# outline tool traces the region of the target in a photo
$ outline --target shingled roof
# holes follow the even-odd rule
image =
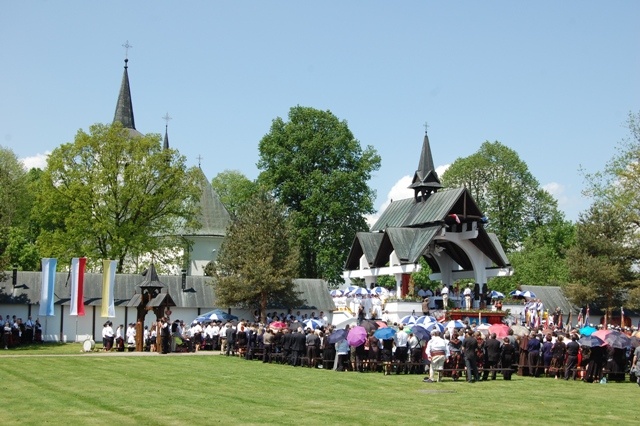
[[[231,220],[228,212],[210,183],[200,168],[198,168],[201,193],[199,204],[200,209],[198,214],[197,221],[201,226],[199,229],[184,229],[179,232],[184,236],[225,236],[227,228]]]
[[[212,284],[214,278],[202,276],[187,276],[185,290],[182,289],[182,276],[162,276],[158,279],[164,284],[161,295],[167,293],[175,303],[177,308],[212,308],[217,306]],[[10,272],[6,273],[7,279],[0,282],[0,304],[25,304],[38,305],[40,300],[42,272],[28,272],[18,271],[17,276],[17,286],[13,288]],[[304,302],[302,306],[292,306],[291,309],[315,309],[329,311],[334,310],[335,306],[329,293],[326,281],[318,279],[295,279],[294,283]],[[149,280],[138,274],[117,274],[115,278],[114,291],[114,301],[116,306],[125,306],[141,292],[140,286]],[[102,273],[86,273],[84,281],[85,306],[102,306]],[[57,272],[54,292],[55,304],[62,305],[69,305],[71,286],[68,281],[68,272]]]

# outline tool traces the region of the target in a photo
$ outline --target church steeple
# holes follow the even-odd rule
[[[167,112],[164,117],[161,118],[166,121],[165,128],[165,134],[164,138],[163,149],[169,149],[168,127],[168,121],[172,119]]]
[[[437,190],[443,187],[435,170],[435,169],[426,128],[423,143],[422,150],[417,170],[415,171],[412,183],[409,187],[415,190],[414,195],[416,202],[424,201],[433,193],[437,192]]]
[[[125,128],[136,130],[131,95],[128,74],[128,59],[125,59],[125,63],[123,76],[117,103],[113,122],[120,122],[123,126]]]

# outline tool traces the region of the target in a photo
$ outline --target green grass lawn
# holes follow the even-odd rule
[[[80,424],[148,424],[171,425],[230,424],[360,425],[447,424],[635,424],[638,416],[637,403],[640,388],[632,383],[590,384],[544,378],[513,377],[512,381],[499,380],[472,384],[450,381],[426,385],[418,375],[384,375],[377,373],[337,372],[270,364],[217,355],[207,356],[181,355],[123,356],[82,354],[80,344],[45,344],[36,349],[9,350],[0,352],[1,425]]]

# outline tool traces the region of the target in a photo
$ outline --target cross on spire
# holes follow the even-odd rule
[[[198,167],[201,168],[201,160],[204,158],[199,155],[196,157],[198,161]]]
[[[166,127],[168,127],[168,122],[172,119],[171,115],[170,117],[168,111],[162,118],[166,123]]]
[[[125,60],[128,60],[128,50],[133,47],[133,46],[129,44],[128,40],[121,46],[125,48]]]
[[[425,130],[425,134],[429,133],[428,132],[428,122],[425,121],[424,126]]]

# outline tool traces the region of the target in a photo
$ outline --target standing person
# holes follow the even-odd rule
[[[274,337],[270,328],[266,328],[263,335],[263,363],[267,363],[271,361],[271,356],[273,349],[273,345]]]
[[[510,342],[509,338],[505,336],[501,349],[501,364],[503,375],[504,380],[511,380],[512,370],[511,366],[515,361],[516,357],[515,348]]]
[[[171,327],[168,318],[164,317],[161,321],[160,335],[161,337],[161,348],[162,354],[167,354],[170,352],[171,344]]]
[[[485,356],[486,361],[484,367],[483,376],[482,380],[485,381],[488,379],[490,369],[492,374],[491,379],[494,380],[496,379],[496,374],[502,351],[500,343],[496,338],[496,333],[491,333],[489,337],[484,344]]]
[[[306,337],[303,332],[302,327],[298,327],[297,330],[292,333],[292,347],[291,345],[292,357],[291,364],[295,367],[300,364],[302,356],[304,355],[306,347]]]
[[[547,376],[549,372],[551,366],[551,362],[553,357],[552,350],[554,345],[552,342],[552,337],[549,333],[544,340],[542,344],[541,354],[544,367],[544,375]]]
[[[308,328],[307,333],[305,339],[306,349],[306,353],[309,365],[310,368],[314,366],[316,357],[317,358],[318,354],[317,354],[320,342],[320,338],[315,332]]]
[[[441,293],[441,294],[443,306],[443,310],[447,311],[448,307],[449,288],[446,284],[442,286]]]
[[[633,357],[632,362],[632,368],[636,367],[635,368],[637,381],[637,383],[640,387],[640,346],[639,346],[635,348]]]
[[[28,318],[25,323],[25,326],[24,341],[30,343],[34,340],[33,339],[34,323],[31,316],[28,316]]]
[[[566,361],[564,367],[564,376],[565,380],[569,380],[570,374],[574,381],[576,379],[578,363],[578,357],[580,346],[578,342],[577,343],[578,337],[576,334],[571,334],[571,341],[566,344],[566,350],[567,356]]]
[[[454,381],[458,380],[460,375],[459,370],[463,368],[462,363],[462,355],[461,351],[462,347],[462,342],[459,338],[458,332],[454,331],[448,343],[450,356],[449,357],[449,366],[452,371],[452,377]]]
[[[561,335],[557,337],[557,340],[552,349],[552,358],[551,362],[550,371],[555,374],[555,379],[559,379],[559,373],[563,366],[565,358],[566,350],[566,344],[564,343],[564,339]]]
[[[226,356],[235,355],[235,339],[236,333],[231,324],[228,322],[225,327],[226,352],[225,350]]]
[[[431,333],[431,338],[428,343],[426,349],[426,354],[430,362],[429,373],[429,377],[424,378],[423,381],[428,383],[439,382],[441,372],[439,371],[443,369],[446,360],[450,354],[448,345],[446,341],[440,337],[440,332],[434,329]]]
[[[430,310],[429,305],[430,301],[429,297],[424,297],[421,305],[422,309],[423,316],[429,316],[430,312]]]
[[[357,316],[357,325],[361,325],[365,318],[365,307],[362,303],[358,305]]]
[[[379,359],[380,359],[380,340],[374,336],[374,331],[371,331],[368,336],[369,356],[369,363],[370,371],[377,371]]]
[[[103,335],[105,338],[106,345],[105,348],[106,351],[110,351],[113,347],[114,339],[114,332],[112,327],[112,323],[111,321],[107,321],[103,330]]]
[[[126,333],[126,339],[128,351],[132,351],[135,349],[136,343],[136,335],[135,324],[131,323],[130,323],[127,328]]]
[[[529,374],[535,377],[539,377],[539,370],[538,366],[539,362],[539,356],[541,347],[541,343],[534,332],[531,332],[527,345],[528,357]]]
[[[397,374],[401,374],[399,373],[406,370],[406,365],[408,350],[408,335],[404,330],[404,326],[400,325],[394,337],[395,348],[396,346],[395,353],[396,361],[399,363],[397,371]]]
[[[348,358],[349,354],[349,345],[345,338],[335,344],[337,357],[337,364],[334,370],[339,371],[344,371],[344,365]]]
[[[463,292],[465,303],[465,309],[470,310],[471,308],[471,290],[469,286],[467,284],[467,286]]]
[[[467,377],[467,382],[472,383],[479,381],[479,375],[477,365],[477,358],[478,342],[474,336],[473,331],[469,329],[466,333],[466,335],[462,343],[462,348],[465,360],[466,371]]]

